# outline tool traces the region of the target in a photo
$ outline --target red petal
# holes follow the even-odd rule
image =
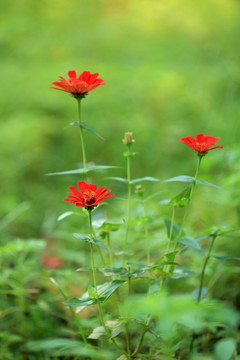
[[[68,74],[69,78],[76,79],[76,71],[74,70],[70,70],[72,71],[68,71]]]

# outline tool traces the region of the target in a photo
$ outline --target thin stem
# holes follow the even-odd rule
[[[111,244],[110,235],[108,231],[107,233],[107,241],[109,252],[110,263],[110,267],[113,267],[113,252]]]
[[[147,264],[149,267],[150,263],[150,248],[149,237],[148,228],[144,220],[144,228],[146,244],[147,261]],[[146,218],[146,213],[143,199],[142,201],[143,215],[144,218]]]
[[[168,239],[167,249],[166,254],[168,254],[171,246],[171,243],[173,236],[174,223],[175,217],[176,208],[174,205],[172,208],[172,214],[171,219],[169,232]],[[160,284],[160,289],[162,288],[166,279],[167,278],[163,277]],[[167,265],[163,266],[163,274],[165,270],[167,273],[170,265]],[[178,244],[177,241],[176,244]]]
[[[148,327],[152,319],[152,315],[151,314],[146,322],[146,328],[143,330],[138,343],[133,353],[132,354],[133,357],[136,356],[140,349],[142,345],[144,338],[145,335],[148,330]]]
[[[83,167],[86,173],[87,171],[87,167],[86,154],[84,142],[83,129],[81,126],[81,98],[79,98],[77,99],[78,105],[78,117],[79,123],[80,135],[81,143],[82,153]]]
[[[189,201],[191,200],[194,189],[196,185],[196,182],[198,175],[201,163],[202,157],[203,156],[199,156],[199,157],[196,170],[194,178],[194,182],[192,184],[191,190],[190,192]]]
[[[181,224],[181,228],[179,232],[178,237],[179,239],[182,236],[183,230],[184,225],[187,217],[188,213],[187,209],[189,208],[189,204],[192,198],[194,189],[195,189],[196,183],[198,176],[199,171],[202,159],[202,158],[203,157],[199,156],[196,170],[193,182],[191,186],[191,188],[189,196],[189,200],[184,212]],[[177,243],[176,243],[174,251],[176,251],[177,248],[179,244]]]
[[[87,344],[87,340],[82,327],[80,321],[77,316],[73,309],[69,305],[69,309],[73,318],[74,318],[76,325],[83,340],[85,344]],[[57,286],[57,287],[59,291],[63,297],[66,302],[68,299],[64,292],[63,291],[60,286]]]
[[[131,183],[130,185],[131,179],[131,169],[130,156],[127,156],[127,173],[128,187],[128,191],[127,210],[127,216],[126,227],[126,231],[124,241],[124,251],[122,263],[123,263],[124,266],[125,254],[127,251],[127,243],[129,231],[130,223],[131,204]]]
[[[94,256],[92,240],[93,238],[92,218],[92,215],[91,210],[88,210],[89,218],[89,223],[90,241],[91,259],[92,272],[94,288],[96,289],[97,287],[96,276],[95,265]]]
[[[217,236],[217,234],[213,234],[215,235],[212,235],[212,240],[207,254],[205,259],[201,273],[200,279],[200,283],[198,295],[197,299],[198,303],[201,299],[203,286],[205,271],[206,267],[208,263],[215,240]]]
[[[174,223],[175,217],[176,207],[174,206],[173,205],[172,210],[171,222],[170,224],[169,235],[168,240],[167,253],[169,252],[171,244],[171,241],[173,237],[173,233]]]

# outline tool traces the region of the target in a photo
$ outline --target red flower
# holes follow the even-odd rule
[[[81,98],[85,97],[88,92],[92,90],[101,85],[104,85],[104,80],[98,78],[99,74],[94,72],[92,75],[89,71],[85,71],[80,74],[77,78],[76,71],[72,70],[68,72],[69,79],[67,80],[64,78],[60,76],[59,79],[61,80],[51,83],[54,85],[58,87],[51,87],[51,88],[59,90],[70,93],[76,98]]]
[[[89,210],[91,210],[100,203],[104,201],[105,199],[114,195],[116,194],[110,192],[112,191],[105,188],[107,187],[102,187],[98,188],[97,186],[92,184],[88,184],[83,181],[78,181],[78,189],[72,186],[68,187],[71,191],[68,193],[72,194],[63,200],[67,201],[79,207],[84,207]]]
[[[196,139],[190,136],[184,137],[179,140],[179,141],[184,143],[192,149],[196,151],[197,152],[199,156],[201,156],[205,155],[208,151],[218,148],[223,148],[223,146],[219,146],[211,147],[221,138],[219,137],[214,137],[202,134],[197,134],[196,137]]]

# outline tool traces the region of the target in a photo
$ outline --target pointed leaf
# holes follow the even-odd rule
[[[147,176],[146,177],[135,179],[131,181],[130,180],[130,184],[134,184],[145,181],[157,182],[161,180],[158,179],[153,177]]]
[[[68,300],[63,303],[69,306],[76,307],[77,307],[76,311],[79,312],[85,308],[87,306],[98,304],[103,302],[107,300],[120,286],[126,282],[126,280],[113,280],[115,281],[108,282],[97,286],[97,292],[98,298],[96,299],[91,299],[88,292],[84,293],[81,297],[82,298],[73,298]]]
[[[61,221],[67,217],[71,216],[72,215],[83,216],[83,217],[87,216],[83,213],[76,212],[70,211],[66,211],[68,212],[65,212],[58,217],[57,220],[57,221]]]
[[[96,238],[94,238],[91,242],[95,245],[99,247],[101,247],[106,250],[108,250],[108,249],[101,241]]]
[[[193,177],[189,176],[183,175],[181,176],[179,176],[168,179],[163,181],[164,182],[182,182],[195,183],[201,185],[205,185],[221,189],[223,189],[223,188],[217,185],[207,182],[199,180],[197,179],[196,181]]]
[[[188,236],[184,236],[184,237],[173,239],[177,242],[187,246],[188,247],[192,247],[198,250],[201,250],[201,248],[196,239],[192,237]]]
[[[173,225],[172,235],[172,239],[175,239],[181,232],[181,226],[175,223]],[[164,221],[167,231],[168,239],[170,235],[171,224],[171,221],[167,219],[164,219]]]
[[[124,178],[118,177],[108,177],[107,179],[115,180],[121,182],[128,184],[126,183],[128,183],[128,180]]]
[[[168,204],[170,205],[183,207],[187,205],[189,203],[190,199],[191,191],[191,187],[188,187],[182,192],[173,198],[172,198]]]
[[[98,137],[103,140],[106,140],[94,130],[88,125],[82,122],[79,124],[80,127],[92,133]]]
[[[99,231],[104,232],[108,232],[117,231],[121,226],[122,224],[123,226],[123,222],[103,222],[101,226],[98,229]]]
[[[73,233],[72,235],[76,238],[84,242],[90,242],[90,237],[88,235],[77,233]]]
[[[105,335],[105,330],[103,326],[98,326],[100,327],[95,328],[92,332],[88,337],[88,339],[97,339],[104,335]]]
[[[235,260],[239,261],[240,259],[240,257],[223,256],[217,256],[211,255],[211,257],[215,258],[215,259],[224,261],[225,260]]]
[[[47,173],[46,176],[64,175],[78,174],[82,174],[87,173],[93,171],[98,171],[110,169],[119,168],[119,166],[115,166],[99,165],[90,165],[86,168],[88,169],[81,168],[67,171],[56,172],[52,173]]]
[[[78,121],[74,121],[76,122],[69,123],[69,125],[74,126],[80,126],[80,123]]]
[[[128,151],[130,152],[124,152],[123,155],[125,157],[132,157],[140,153],[138,152],[134,152]]]

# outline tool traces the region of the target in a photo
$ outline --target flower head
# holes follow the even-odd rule
[[[72,70],[68,71],[68,75],[69,79],[67,80],[64,78],[60,76],[58,81],[51,83],[56,86],[50,88],[59,90],[70,93],[77,99],[85,97],[89,91],[90,91],[101,85],[104,85],[104,80],[98,78],[99,74],[97,73],[92,73],[92,74],[88,71],[84,71],[77,77],[76,71]]]
[[[179,140],[179,141],[184,143],[192,149],[196,151],[197,152],[199,156],[203,156],[209,151],[218,148],[223,148],[223,146],[217,146],[211,147],[221,138],[219,137],[214,137],[202,134],[197,134],[196,137],[196,139],[190,136],[184,137]]]
[[[110,192],[112,191],[105,188],[107,187],[102,187],[98,188],[97,186],[92,184],[88,184],[83,181],[78,181],[78,189],[72,186],[69,187],[70,191],[68,197],[63,200],[67,201],[79,207],[84,207],[89,210],[91,210],[106,199],[107,198],[112,196],[116,194]]]
[[[133,137],[133,133],[131,132],[125,132],[124,134],[123,143],[128,146],[131,146],[135,141]]]

